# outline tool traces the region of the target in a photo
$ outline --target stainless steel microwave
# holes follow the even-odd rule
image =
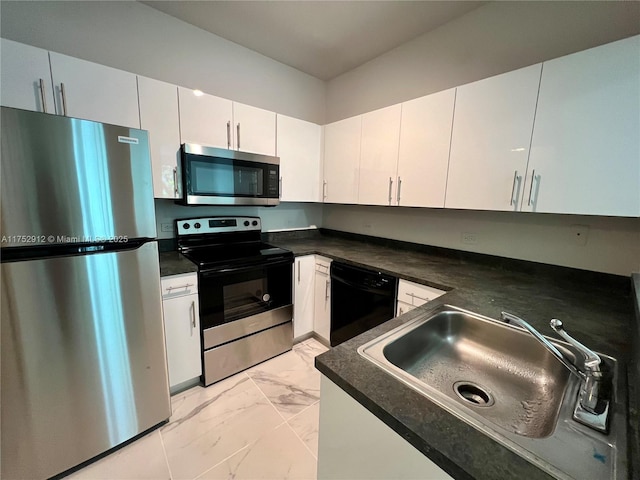
[[[189,205],[251,205],[274,206],[279,204],[280,188],[279,158],[270,156],[203,146],[195,144],[183,144],[181,148],[180,165],[182,192],[182,203]]]

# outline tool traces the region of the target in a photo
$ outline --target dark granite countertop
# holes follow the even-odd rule
[[[483,255],[469,254],[443,249],[414,246],[357,236],[350,238],[336,232],[326,235],[315,234],[307,238],[293,238],[286,235],[268,237],[270,242],[293,251],[297,255],[318,254],[353,265],[370,268],[448,291],[445,295],[429,303],[427,308],[446,303],[495,318],[504,310],[524,318],[546,335],[555,336],[549,325],[550,318],[560,318],[569,332],[591,348],[620,359],[623,375],[631,352],[630,326],[635,322],[630,278],[511,260]],[[356,351],[359,346],[420,315],[420,308],[375,328],[330,350],[316,359],[316,368],[456,479],[479,479],[550,478],[548,475],[507,448],[457,418],[358,355]],[[635,278],[636,285],[640,290],[640,278]],[[630,421],[637,421],[637,417],[630,416]]]
[[[176,251],[159,252],[160,274],[162,277],[193,272],[197,272],[197,265],[192,262],[178,252]]]

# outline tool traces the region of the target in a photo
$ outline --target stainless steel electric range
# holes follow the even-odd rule
[[[259,217],[206,217],[177,220],[178,250],[198,266],[198,281],[200,320],[202,335],[203,382],[206,386],[291,349],[293,340],[292,321],[292,275],[293,253],[261,242],[261,221]]]

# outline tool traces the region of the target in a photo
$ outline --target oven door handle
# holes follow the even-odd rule
[[[227,268],[212,270],[208,270],[200,271],[200,275],[205,278],[238,273],[242,273],[254,270],[284,265],[293,265],[293,259],[280,259],[258,264]]]

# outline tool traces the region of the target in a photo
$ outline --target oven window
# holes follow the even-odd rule
[[[199,298],[201,327],[205,329],[235,321],[288,305],[292,304],[292,283],[291,263],[266,266],[258,266],[237,272],[199,272]]]
[[[241,165],[233,160],[221,159],[215,161],[205,161],[191,160],[192,175],[191,180],[191,186],[193,194],[216,195],[222,195],[259,196],[263,195],[264,185],[264,168]]]
[[[224,316],[227,322],[236,320],[246,317],[268,310],[271,302],[270,295],[266,294],[266,279],[257,279],[225,286],[223,288],[223,300]]]

